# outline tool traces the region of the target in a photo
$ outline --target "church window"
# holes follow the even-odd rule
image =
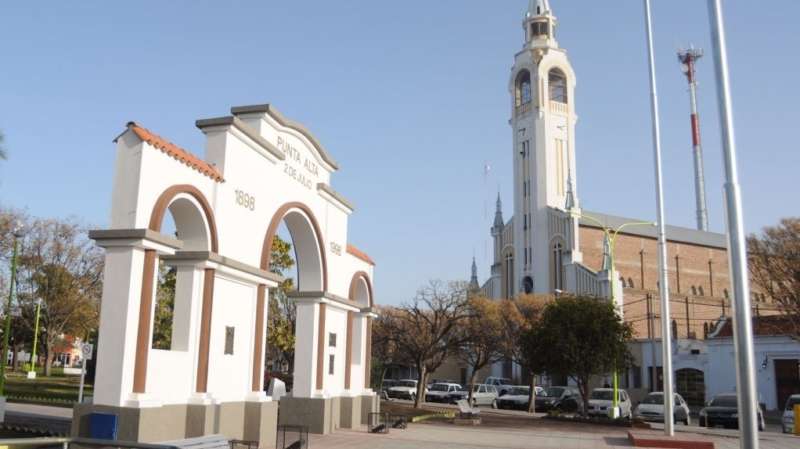
[[[545,21],[546,22],[533,22],[531,25],[531,34],[534,38],[542,36],[549,36],[549,23]]]
[[[552,262],[552,272],[553,290],[564,290],[563,279],[563,247],[561,242],[557,242],[553,245]]]
[[[695,286],[691,286],[692,295],[696,296],[697,294],[697,290]]]
[[[565,194],[564,153],[565,141],[561,139],[555,139],[556,155],[556,182],[557,184],[556,188],[557,194],[561,195]]]
[[[631,288],[635,288],[634,281],[629,276],[628,281],[628,287]]]
[[[526,70],[521,70],[517,76],[515,98],[515,105],[518,109],[518,115],[529,111],[529,104],[531,103],[532,99],[531,81],[530,72]]]
[[[699,296],[704,296],[704,290],[702,286],[699,286],[698,288],[698,292]]]
[[[559,69],[555,68],[549,71],[549,100],[561,103],[568,103],[567,84],[567,80],[565,74]]]
[[[727,289],[724,289],[723,294],[724,294],[724,298],[728,299],[729,297],[729,293]]]

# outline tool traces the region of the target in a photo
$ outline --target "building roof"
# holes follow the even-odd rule
[[[703,246],[721,249],[727,249],[727,240],[725,234],[705,231],[676,226],[666,225],[666,235],[668,241],[686,243]],[[592,220],[585,217],[590,216],[610,228],[616,228],[625,223],[644,221],[596,212],[587,211],[583,211],[580,220],[580,226],[587,227],[599,228],[599,224]],[[657,226],[629,226],[621,234],[631,235],[655,239],[657,239]]]
[[[302,124],[293,120],[287,118],[281,114],[272,104],[262,104],[258,105],[239,106],[231,108],[231,113],[234,115],[257,113],[262,113],[267,114],[281,125],[296,131],[308,139],[317,150],[321,158],[331,167],[335,170],[339,169],[338,163],[333,158],[314,135]]]
[[[793,320],[789,317],[784,315],[769,315],[767,316],[753,317],[753,336],[792,336],[796,330],[796,323],[800,322],[798,319]],[[729,338],[733,337],[733,323],[730,318],[726,318],[717,331],[709,338]]]
[[[364,252],[360,250],[354,246],[349,243],[346,248],[347,253],[375,267],[375,262]]]
[[[188,151],[172,143],[138,124],[132,121],[127,124],[128,129],[138,136],[141,140],[158,149],[182,163],[210,178],[217,182],[224,182],[224,179],[220,172],[213,166],[197,157]]]

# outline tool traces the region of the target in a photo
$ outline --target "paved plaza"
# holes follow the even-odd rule
[[[492,421],[487,425],[471,427],[458,426],[448,423],[429,423],[411,424],[406,430],[392,430],[388,435],[368,434],[364,431],[338,431],[330,436],[311,436],[311,447],[315,449],[415,449],[480,449],[497,448],[520,449],[572,449],[625,448],[632,447],[627,438],[627,429],[601,426],[584,425],[528,419],[524,421],[510,421],[506,427]],[[717,449],[734,449],[740,446],[734,431],[713,431],[705,435],[679,431],[678,437],[684,439],[692,437],[713,440]],[[800,447],[800,437],[765,432],[761,438],[761,449],[786,449]]]

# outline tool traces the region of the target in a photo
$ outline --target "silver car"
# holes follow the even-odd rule
[[[634,411],[634,418],[646,421],[662,422],[664,419],[664,396],[663,392],[651,392],[641,401]],[[688,405],[683,398],[675,392],[674,397],[674,411],[673,409],[674,422],[679,422],[690,426],[690,410]]]
[[[788,398],[786,403],[782,417],[782,429],[784,433],[790,433],[794,432],[795,424],[794,408],[796,405],[800,405],[800,394],[794,394]]]

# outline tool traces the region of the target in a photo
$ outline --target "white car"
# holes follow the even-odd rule
[[[499,396],[502,396],[509,392],[513,387],[511,384],[511,380],[507,378],[497,377],[490,376],[485,379],[484,384],[488,385],[492,385],[496,387]]]
[[[425,395],[425,402],[438,402],[447,403],[451,402],[452,395],[462,389],[461,385],[454,383],[434,383],[430,387]]]
[[[592,391],[589,400],[589,407],[588,414],[591,416],[608,416],[613,404],[613,388],[597,388]],[[626,390],[618,389],[618,406],[620,410],[620,418],[630,418],[632,414],[632,405]]]
[[[633,413],[634,418],[646,421],[662,422],[664,419],[664,396],[663,392],[650,392],[636,408]],[[674,422],[680,422],[686,425],[690,425],[690,410],[688,405],[685,401],[679,394],[675,393],[673,410]]]
[[[398,381],[396,385],[388,389],[387,394],[389,398],[394,399],[405,399],[414,400],[416,397],[418,381],[414,380],[407,379]]]
[[[794,421],[794,408],[796,405],[800,405],[800,394],[795,394],[790,396],[787,400],[782,418],[782,429],[784,433],[793,433],[795,424]]]
[[[497,398],[496,402],[498,408],[505,409],[528,410],[530,395],[530,386],[514,386],[506,395]],[[537,386],[535,388],[535,396],[540,394],[545,390],[541,387]]]
[[[485,405],[489,405],[493,408],[497,408],[498,391],[496,387],[492,385],[480,384],[472,386],[472,406]],[[459,400],[463,399],[466,400],[469,396],[469,389],[461,387],[459,391],[451,395],[451,402],[454,403]]]

